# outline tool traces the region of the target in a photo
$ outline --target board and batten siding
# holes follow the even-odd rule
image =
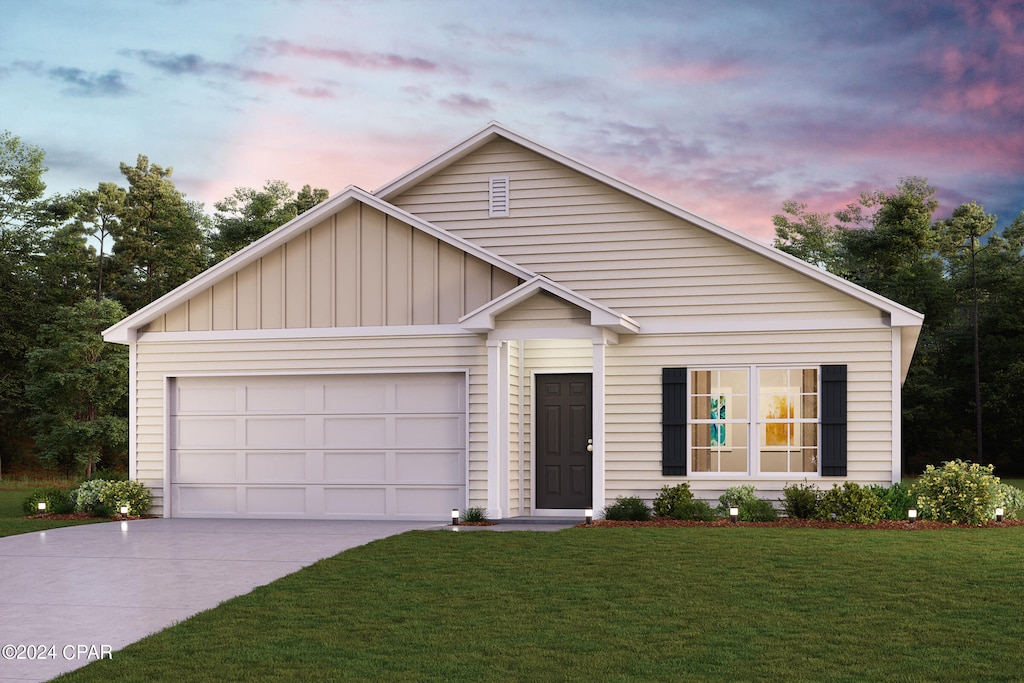
[[[847,479],[864,484],[890,484],[892,471],[892,377],[891,332],[887,329],[714,334],[622,336],[618,345],[608,347],[606,363],[606,497],[611,502],[618,496],[638,496],[652,501],[662,486],[688,481],[696,496],[717,505],[717,497],[729,487],[755,483],[760,497],[777,500],[787,482],[802,482],[805,476],[824,490]],[[762,475],[757,478],[718,475],[662,476],[661,471],[661,373],[663,367],[709,368],[731,366],[765,366],[816,367],[831,364],[848,365],[848,474],[846,478],[799,474],[787,475]]]
[[[680,316],[700,318],[708,325],[740,316],[749,321],[785,318],[797,320],[834,319],[880,321],[879,310],[773,261],[512,142],[499,139],[444,168],[391,200],[394,204],[457,235],[642,322],[672,322]],[[510,177],[510,208],[508,217],[488,217],[488,178],[498,175]]]
[[[450,324],[520,283],[517,277],[369,206],[357,203],[324,220],[146,325],[140,332],[167,332]]]
[[[260,374],[313,375],[375,372],[386,373],[440,370],[449,371],[468,370],[468,486],[470,506],[486,507],[487,467],[487,365],[485,347],[477,335],[425,335],[416,337],[319,338],[173,342],[141,341],[137,344],[136,447],[137,478],[154,492],[154,514],[163,514],[165,502],[164,462],[167,438],[165,428],[168,412],[165,393],[166,378],[191,375],[249,376]]]

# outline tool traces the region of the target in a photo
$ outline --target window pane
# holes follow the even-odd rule
[[[758,370],[758,411],[759,469],[763,472],[816,472],[818,468],[817,433],[818,399],[818,370],[813,368],[763,368]]]

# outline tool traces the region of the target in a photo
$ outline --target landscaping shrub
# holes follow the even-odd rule
[[[674,510],[673,519],[688,521],[714,521],[717,516],[714,509],[711,508],[709,504],[702,500],[695,499],[681,504]]]
[[[676,510],[689,504],[694,499],[688,483],[682,483],[674,486],[663,486],[653,503],[653,510],[655,515],[671,518],[676,518],[675,515]]]
[[[805,481],[803,484],[790,484],[783,488],[783,497],[781,501],[783,510],[788,517],[798,519],[811,519],[815,517],[823,493],[814,485]]]
[[[719,505],[716,511],[718,515],[724,517],[729,516],[729,509],[734,506],[738,508],[738,520],[751,522],[774,521],[778,518],[778,514],[773,505],[768,501],[756,497],[756,489],[752,484],[728,488],[719,498]]]
[[[129,480],[109,481],[100,492],[98,498],[101,503],[112,506],[116,512],[123,505],[127,505],[129,509],[128,515],[141,515],[146,513],[152,505],[152,496],[150,491],[144,487],[141,482]]]
[[[75,512],[84,513],[96,516],[111,516],[117,512],[114,506],[100,501],[100,493],[110,482],[104,479],[93,478],[84,482],[77,488],[71,492],[70,497]]]
[[[619,496],[614,503],[605,508],[604,513],[605,520],[624,521],[648,521],[651,517],[651,509],[643,500],[638,497],[625,497]]]
[[[68,514],[74,511],[74,507],[67,492],[57,488],[44,488],[32,491],[23,503],[23,511],[26,516],[39,515],[38,503],[45,501],[47,505],[46,514]]]
[[[994,518],[994,511],[999,502],[999,479],[992,474],[994,467],[958,460],[945,462],[939,469],[929,464],[912,489],[912,495],[916,501],[921,518],[956,524],[980,525]]]
[[[845,482],[842,487],[835,485],[823,495],[816,514],[816,519],[831,520],[847,523],[871,524],[876,523],[882,518],[884,511],[884,506],[882,501],[876,493],[869,488],[861,486],[853,482]]]
[[[1004,519],[1020,519],[1024,518],[1024,491],[1014,486],[1008,484],[1000,483],[997,489],[998,506],[1004,507]]]
[[[682,483],[671,487],[666,486],[662,488],[654,502],[654,513],[659,516],[677,520],[696,521],[711,521],[715,520],[715,514],[711,507],[704,501],[694,499],[688,483]]]
[[[480,523],[489,521],[487,515],[485,508],[475,507],[470,507],[463,512],[462,521],[468,523]]]
[[[748,522],[770,522],[778,520],[778,512],[772,503],[764,499],[757,498],[745,501],[739,508],[738,520]]]
[[[908,509],[916,507],[916,503],[908,487],[901,483],[897,482],[888,487],[873,485],[867,487],[879,497],[883,504],[883,511],[882,518],[890,520],[906,520]]]

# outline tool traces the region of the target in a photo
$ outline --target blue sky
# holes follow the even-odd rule
[[[117,167],[143,153],[154,163],[174,168],[173,180],[190,199],[204,202],[208,211],[237,186],[260,187],[269,179],[283,179],[296,189],[307,183],[336,192],[351,184],[372,190],[493,121],[734,229],[767,241],[772,237],[771,217],[786,199],[805,201],[814,211],[840,208],[866,190],[894,187],[900,176],[926,176],[939,190],[941,218],[963,201],[977,200],[1006,226],[1024,206],[1024,1],[816,0],[757,1],[463,0],[355,2],[311,0],[0,0],[0,127],[46,150],[48,190],[58,192],[110,180],[124,184]]]

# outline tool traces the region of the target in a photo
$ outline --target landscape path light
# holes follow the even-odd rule
[[[734,524],[738,522],[738,507],[734,506],[729,508],[730,521]]]
[[[123,503],[120,507],[120,514],[125,517],[127,517],[129,512],[129,506],[124,504]]]
[[[593,518],[593,508],[587,508],[584,510],[585,518],[585,524],[588,526],[592,524]]]
[[[918,513],[917,509],[913,508],[910,508],[907,513],[909,523],[913,524],[916,521]]]
[[[460,514],[459,509],[454,507],[451,511],[451,526],[457,526]]]
[[[39,513],[41,514],[45,513],[47,505],[45,501],[40,501],[37,506]]]
[[[1000,523],[1003,521],[1004,516],[1004,512],[1005,512],[1003,507],[997,507],[995,511],[996,517],[996,521]]]

